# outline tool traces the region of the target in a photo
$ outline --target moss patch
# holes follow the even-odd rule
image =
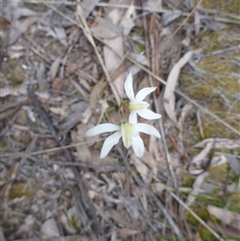
[[[31,197],[32,193],[32,187],[25,183],[18,183],[14,184],[10,190],[9,194],[9,198],[12,199],[16,198],[20,198],[24,196],[28,198]]]
[[[180,76],[180,81],[183,91],[191,98],[198,101],[203,106],[233,127],[240,132],[239,117],[237,114],[239,112],[240,104],[238,97],[240,89],[240,85],[238,73],[239,73],[239,67],[232,60],[240,58],[240,53],[239,49],[234,51],[228,51],[217,54],[211,54],[219,50],[224,50],[232,46],[236,46],[240,43],[237,37],[238,30],[236,26],[231,25],[226,28],[218,31],[208,31],[202,36],[198,47],[203,49],[203,55],[197,64],[200,69],[204,70],[206,74],[199,77],[196,75],[190,75],[186,72]],[[205,137],[212,137],[214,134],[220,137],[233,138],[237,137],[229,131],[229,130],[212,118],[204,114],[202,116],[203,128]],[[210,1],[214,6],[215,2],[213,3]],[[218,2],[224,2],[222,1],[215,1]]]
[[[202,2],[202,6],[205,8],[211,8],[215,10],[222,11],[224,13],[228,12],[231,13],[239,13],[240,4],[239,0],[232,0],[228,1],[224,0],[214,0],[216,1],[203,0]]]

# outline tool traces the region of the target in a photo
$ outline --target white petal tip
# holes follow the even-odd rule
[[[90,132],[88,130],[85,134],[85,137],[90,137],[95,135]]]
[[[124,87],[127,97],[132,101],[134,100],[134,96],[133,85],[133,79],[131,71],[127,76],[126,81],[125,79]]]
[[[141,110],[137,112],[142,118],[150,120],[160,119],[161,117],[161,115],[152,111],[148,109],[144,109],[146,110]]]
[[[106,155],[100,155],[100,159],[102,159],[106,157]]]

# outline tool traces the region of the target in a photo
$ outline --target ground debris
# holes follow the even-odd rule
[[[109,240],[113,241],[144,240],[220,240],[237,237],[239,217],[239,177],[240,173],[239,104],[239,20],[236,1],[182,1],[178,0],[122,1],[77,0],[71,1],[3,1],[0,22],[1,71],[0,96],[0,157],[0,196],[2,200],[0,216],[1,222],[0,239],[4,241],[76,241]],[[120,141],[105,158],[101,160],[99,154],[107,134],[92,138],[85,138],[86,131],[96,125],[109,122],[118,125],[126,121],[129,114],[128,103],[123,88],[125,77],[130,71],[133,75],[133,87],[136,91],[149,86],[158,88],[147,99],[153,110],[163,117],[159,120],[145,121],[139,117],[138,122],[151,124],[161,132],[161,140],[141,134],[145,148],[144,157],[138,158],[134,155],[131,148],[126,149]]]

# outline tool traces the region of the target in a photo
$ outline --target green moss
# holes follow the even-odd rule
[[[132,30],[132,32],[137,34],[141,36],[144,36],[144,32],[143,28],[142,28],[135,26]]]
[[[228,1],[224,0],[214,0],[216,1],[203,0],[202,3],[201,3],[204,8],[211,8],[215,10],[222,11],[224,13],[231,13],[231,12],[235,13],[239,13],[240,0],[232,0]]]
[[[22,83],[23,81],[23,77],[20,75],[16,75],[18,74],[12,72],[7,75],[7,79],[10,80],[11,84],[14,86],[16,86]]]
[[[6,60],[5,66],[6,64],[8,71],[4,76],[5,80],[6,78],[12,86],[16,86],[22,83],[24,79],[24,72],[22,68],[21,68],[19,64],[19,60],[9,58],[7,62]]]
[[[135,42],[135,46],[138,48],[139,52],[141,52],[145,51],[145,45],[141,44],[137,42]]]
[[[74,229],[80,232],[84,227],[82,223],[81,224],[73,214],[71,217],[70,223]]]
[[[208,170],[210,174],[209,175],[207,179],[209,179],[214,182],[221,184],[224,184],[226,180],[226,176],[228,171],[228,165],[226,164],[222,164],[224,165],[216,166],[210,166]]]
[[[31,198],[32,192],[32,187],[25,183],[17,183],[13,185],[9,192],[9,198],[12,199],[16,198],[20,198],[24,196],[29,198],[30,196]]]
[[[212,91],[211,87],[205,82],[206,83],[203,83],[196,88],[194,88],[189,92],[189,96],[197,100],[200,100],[205,99],[209,97],[211,95]]]
[[[15,145],[16,145],[21,148],[25,147],[27,145],[31,142],[32,138],[29,132],[25,131],[21,131],[21,133],[16,135],[13,133],[10,135],[12,139],[13,138],[15,141]],[[34,122],[33,125],[35,124]]]
[[[43,3],[42,5],[42,0],[38,0],[38,2],[36,2],[30,3],[32,2],[27,3],[27,2],[25,3],[26,7],[32,10],[37,12],[41,12],[46,11],[46,7]]]
[[[227,202],[229,206],[230,204],[229,210],[233,210],[232,211],[240,213],[240,191],[235,192],[233,193],[228,195]]]
[[[0,138],[0,152],[2,152],[2,153],[6,151],[8,149],[8,145],[5,139],[6,138]]]
[[[204,227],[199,227],[200,231],[199,230],[200,234],[200,237],[201,235],[202,240],[207,241],[218,241],[218,237],[217,239],[209,230]]]
[[[236,138],[235,134],[234,133],[230,133],[228,129],[223,127],[221,124],[215,122],[217,121],[212,119],[212,117],[210,121],[208,121],[204,120],[204,130],[205,138],[210,138],[215,135],[219,136],[217,137],[222,137],[222,138],[226,137],[230,139],[232,139]],[[229,124],[238,130],[239,130],[239,126],[237,123],[237,121],[235,122],[230,121],[232,122],[227,121]],[[224,119],[223,117],[222,119],[226,121],[225,117]]]
[[[212,183],[214,189],[206,196],[200,195],[196,196],[196,200],[191,208],[202,220],[206,222],[211,220],[211,221],[217,223],[215,224],[220,224],[221,221],[216,218],[210,214],[207,209],[207,205],[212,205],[223,208],[227,208],[229,210],[236,212],[240,212],[239,208],[236,208],[240,206],[240,202],[239,197],[240,193],[238,192],[231,193],[227,193],[227,204],[222,202],[223,188],[226,183],[226,176],[229,168],[227,164],[225,164],[218,166],[212,166],[208,169],[209,173],[208,177],[204,181],[208,183]],[[191,214],[186,212],[186,218],[189,225],[192,230],[199,230],[200,235],[203,240],[217,240],[213,235],[194,218]],[[236,179],[236,175],[230,172],[229,178],[231,182]],[[186,184],[192,184],[189,181],[188,175],[185,175],[185,180],[184,178]]]
[[[31,134],[27,132],[23,132],[21,138],[22,138],[21,141],[22,139],[22,144],[26,144],[30,143],[30,142],[32,139],[31,135],[29,135]]]
[[[135,26],[132,30],[132,32],[140,36],[144,36],[144,33],[143,29]],[[138,42],[134,41],[136,47],[138,48],[139,52],[141,52],[145,51],[145,45]]]
[[[189,97],[200,102],[212,112],[239,131],[240,129],[238,118],[234,118],[234,113],[237,113],[239,108],[239,102],[234,100],[234,96],[237,96],[240,88],[240,84],[235,75],[238,73],[236,66],[231,63],[230,59],[233,59],[239,55],[233,51],[225,54],[206,56],[198,63],[198,67],[199,67],[207,72],[201,79],[190,76],[186,73],[180,78],[181,84],[183,89]],[[203,50],[207,53],[235,45],[232,40],[232,43],[229,39],[219,38],[222,36],[231,36],[231,31],[227,30],[221,34],[219,33],[208,33],[204,36],[202,36],[202,41],[208,43]],[[210,121],[203,118],[204,131],[205,137],[211,137],[216,134],[222,137],[234,138],[235,135],[229,136],[229,130],[221,125],[217,124],[216,121],[208,117]],[[229,109],[230,105],[232,109]]]
[[[35,54],[34,56],[33,54],[33,61],[40,63],[42,62],[42,60],[41,56]]]
[[[183,186],[186,187],[192,187],[192,185],[195,179],[195,177],[194,177],[187,172],[186,171],[183,175]]]
[[[186,218],[188,222],[188,223],[193,230],[198,230],[203,241],[217,241],[217,239],[203,226],[189,213],[186,213]],[[208,213],[206,205],[200,205],[196,203],[190,208],[200,217],[200,218],[206,222],[209,220],[213,220],[213,217]],[[216,220],[213,221],[216,222]]]

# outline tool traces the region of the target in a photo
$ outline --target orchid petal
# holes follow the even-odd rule
[[[140,101],[144,100],[147,95],[149,95],[149,94],[157,89],[157,87],[146,87],[148,88],[144,88],[140,90],[137,94],[135,98],[135,101]]]
[[[121,125],[121,130],[123,142],[124,146],[128,149],[132,144],[132,140],[131,138],[136,134],[135,131],[135,130],[132,124],[128,123],[125,123]]]
[[[134,95],[133,86],[133,82],[132,73],[130,72],[127,77],[124,84],[125,91],[127,96],[130,100],[130,101],[134,101]]]
[[[135,136],[137,137],[132,137],[132,145],[135,155],[140,158],[143,156],[144,152],[144,146],[143,141],[140,136]]]
[[[103,144],[100,156],[101,159],[107,156],[112,147],[118,143],[120,138],[122,135],[120,131],[118,131],[108,137],[106,139]]]
[[[129,123],[132,124],[137,124],[137,113],[135,112],[130,112],[129,117]]]
[[[150,125],[143,123],[137,123],[139,124],[135,124],[134,126],[137,131],[142,132],[146,134],[156,136],[154,137],[160,138],[160,135],[157,129],[154,127]]]
[[[94,136],[100,134],[107,132],[117,131],[120,130],[120,126],[115,125],[110,123],[104,123],[106,124],[101,124],[94,127],[87,131],[85,134],[86,137]]]
[[[152,120],[161,118],[161,115],[152,111],[148,109],[144,109],[144,110],[137,111],[138,115],[145,119]]]
[[[149,103],[145,101],[134,101],[132,102],[133,101],[129,102],[129,109],[131,112],[134,111],[138,111],[146,109],[149,107]]]

